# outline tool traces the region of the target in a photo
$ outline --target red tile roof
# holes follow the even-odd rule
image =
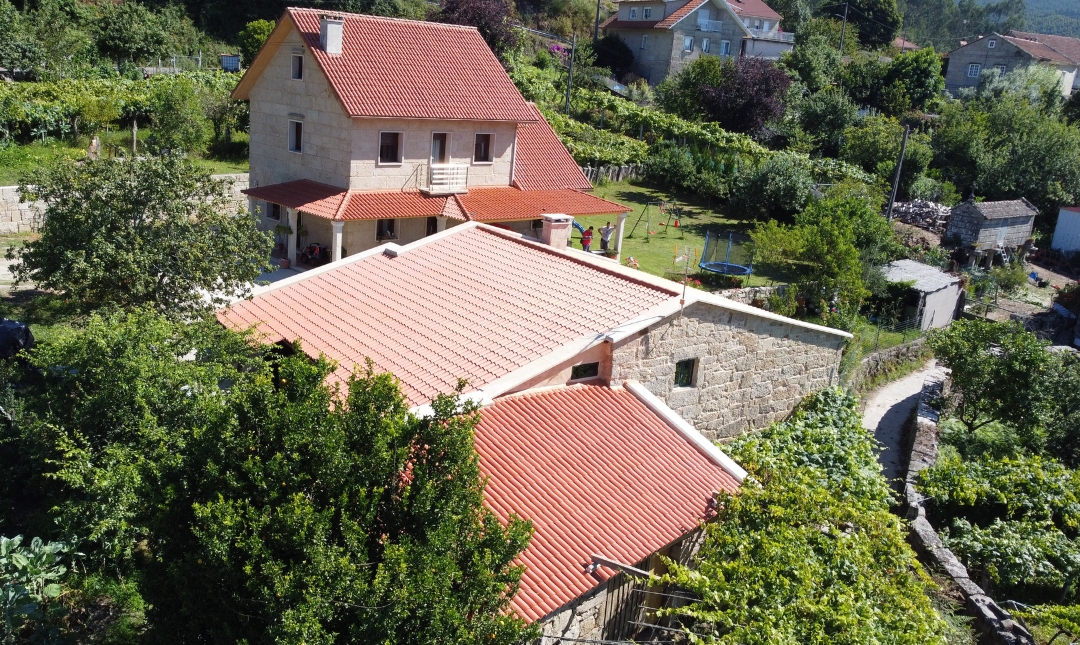
[[[656,28],[668,28],[672,27],[678,22],[686,17],[695,10],[711,1],[712,0],[691,0],[690,2],[676,10],[671,14],[656,24]]]
[[[446,211],[447,198],[427,196],[417,191],[371,192],[351,191],[347,202],[338,219],[347,220],[363,220],[410,217],[427,217],[441,215],[445,211],[448,216],[454,217],[457,213],[452,210]]]
[[[677,294],[578,261],[574,257],[477,227],[466,227],[393,257],[383,254],[361,257],[305,274],[295,282],[271,289],[219,312],[220,321],[235,328],[256,325],[273,340],[303,340],[303,349],[312,356],[323,353],[340,363],[336,376],[343,379],[370,357],[379,369],[398,376],[410,405],[425,405],[435,394],[453,391],[458,378],[467,378],[472,388],[480,387],[572,341],[610,329],[673,297]],[[584,307],[574,295],[584,284],[602,307]]]
[[[737,492],[738,482],[625,389],[581,385],[503,398],[484,408],[475,435],[482,473],[490,478],[484,494],[488,505],[505,522],[512,512],[532,521],[536,532],[520,561],[527,567],[512,606],[528,621],[537,621],[597,586],[614,574],[603,566],[592,574],[585,572],[593,553],[633,565],[698,527],[710,512],[709,504],[715,491]]]
[[[600,24],[600,29],[625,29],[629,30],[634,29],[649,29],[657,27],[660,21],[626,20],[619,20],[617,12]]]
[[[622,213],[630,210],[623,205],[572,189],[552,190],[521,190],[511,187],[474,188],[466,194],[458,195],[457,199],[470,220],[484,222],[535,219],[546,213],[557,213],[576,216]]]
[[[308,180],[296,180],[277,184],[249,188],[241,192],[253,198],[263,200],[326,218],[334,218],[348,194],[348,190]]]
[[[332,15],[344,17],[343,50],[341,55],[327,55],[319,46],[320,16],[329,13],[324,9],[289,8],[280,22],[295,25],[349,116],[491,121],[527,122],[533,120],[533,114],[497,59],[475,28],[430,22],[405,20],[336,12]],[[253,81],[244,77],[238,86],[236,96],[243,99]],[[249,71],[256,78],[262,66],[254,63]],[[262,51],[259,56],[270,56],[274,51]]]
[[[899,36],[897,36],[892,43],[893,46],[899,49],[903,52],[914,51],[921,49],[918,45]]]
[[[1014,37],[1006,36],[1002,36],[1003,39],[1037,59],[1057,63],[1074,64],[1076,63],[1046,44],[1041,43],[1037,41]]]
[[[1073,62],[1080,64],[1080,39],[1072,37],[1066,36],[1043,34],[1010,30],[1005,36],[1038,42],[1047,45]]]
[[[535,105],[529,104],[536,121],[520,127],[517,133],[513,177],[514,184],[523,190],[572,188],[591,191],[592,186],[559,138]]]
[[[729,0],[727,3],[737,15],[749,17],[764,18],[778,20],[783,19],[778,13],[762,0]]]

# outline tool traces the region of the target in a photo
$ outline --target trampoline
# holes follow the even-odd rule
[[[752,273],[752,256],[749,245],[750,238],[746,235],[732,232],[723,232],[718,234],[707,232],[704,248],[698,265],[701,270],[724,275],[740,275],[747,276]]]

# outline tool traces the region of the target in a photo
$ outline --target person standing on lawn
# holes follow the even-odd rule
[[[605,225],[599,229],[601,249],[602,252],[607,252],[609,247],[610,240],[615,229],[611,226],[611,222],[609,220]]]
[[[593,237],[593,228],[595,228],[591,226],[586,230],[582,234],[581,242],[583,250],[587,252],[591,252],[591,244]]]

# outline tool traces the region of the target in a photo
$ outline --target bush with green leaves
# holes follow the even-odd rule
[[[757,165],[748,169],[742,169],[733,186],[729,209],[732,215],[748,220],[789,219],[802,210],[811,200],[814,182],[807,159],[801,155],[780,151]]]
[[[67,560],[72,554],[71,546],[63,542],[44,542],[36,536],[29,545],[24,545],[22,535],[10,538],[0,536],[0,641],[3,645],[30,642],[58,645],[64,642],[63,621],[66,610],[61,598],[65,591],[63,582],[68,572]]]

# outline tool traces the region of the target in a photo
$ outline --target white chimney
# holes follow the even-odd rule
[[[342,53],[343,28],[344,19],[339,17],[320,16],[320,46],[326,54],[339,55]]]
[[[541,242],[547,244],[556,249],[565,250],[568,245],[573,218],[564,214],[542,214],[542,219]]]

